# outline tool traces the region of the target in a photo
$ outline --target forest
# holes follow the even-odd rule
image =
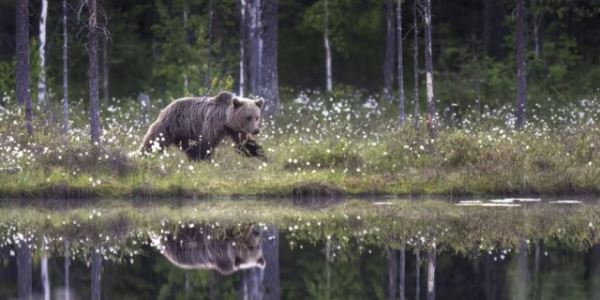
[[[343,0],[297,1],[282,0],[244,1],[185,0],[169,1],[10,1],[2,0],[0,40],[0,112],[1,172],[7,174],[0,184],[2,195],[22,197],[51,196],[203,195],[382,194],[460,194],[597,193],[599,168],[598,92],[600,79],[599,46],[600,5],[596,0],[441,1]],[[144,158],[135,153],[145,130],[167,103],[184,96],[213,96],[222,91],[265,98],[263,132],[258,137],[269,160],[244,160],[232,149],[220,149],[210,164],[190,164],[173,147],[162,154]],[[245,189],[236,189],[228,178],[244,181]],[[195,181],[184,180],[191,173]]]
[[[600,0],[123,0],[0,0],[0,298],[12,299],[376,299],[600,299]]]

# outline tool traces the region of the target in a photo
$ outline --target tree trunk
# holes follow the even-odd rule
[[[262,10],[261,14],[263,27],[261,42],[261,48],[260,79],[259,83],[261,88],[258,95],[262,97],[266,100],[264,111],[269,116],[276,114],[279,109],[278,71],[277,57],[278,45],[278,0],[262,0]]]
[[[531,9],[533,16],[533,38],[534,52],[534,56],[536,60],[538,59],[541,51],[540,32],[540,24],[542,17],[540,11],[543,11],[537,6],[537,2],[536,0],[532,0],[531,3]]]
[[[526,55],[525,30],[525,13],[524,0],[517,0],[516,19],[516,59],[517,66],[516,70],[517,84],[517,110],[516,115],[517,119],[516,123],[516,127],[520,129],[525,125],[526,119],[527,90],[526,75],[526,66],[527,68]]]
[[[70,245],[69,240],[65,239],[64,242],[64,272],[65,296],[65,300],[70,300],[70,261],[71,263],[70,256],[71,256],[70,249]],[[66,3],[66,0],[62,0],[65,1]]]
[[[527,286],[528,288],[528,270],[527,247],[527,243],[522,238],[519,242],[519,250],[517,260],[517,275],[515,285],[515,292],[514,299],[523,300],[528,299]]]
[[[327,238],[325,246],[325,281],[326,279],[325,288],[325,299],[330,299],[331,297],[331,252],[332,254],[331,240]]]
[[[413,56],[413,94],[414,116],[414,125],[417,130],[419,123],[420,114],[419,101],[419,73],[418,69],[419,65],[418,58],[419,58],[418,53],[419,49],[418,48],[419,33],[418,24],[419,24],[418,19],[419,14],[417,5],[419,0],[413,0],[413,31],[414,35]]]
[[[62,4],[63,14],[62,18],[63,34],[63,130],[64,134],[68,134],[69,130],[69,115],[68,92],[68,25],[68,11],[67,0],[63,0]]]
[[[247,0],[246,7],[248,10],[247,26],[248,30],[248,41],[250,46],[249,69],[249,83],[250,93],[254,95],[259,95],[259,88],[262,51],[262,40],[261,9],[261,0]]]
[[[47,18],[48,4],[47,0],[41,0],[41,7],[39,29],[39,48],[38,55],[39,53],[40,66],[38,82],[38,103],[40,103],[42,107],[46,107],[46,77],[45,62],[46,54],[45,56],[46,36],[46,24]]]
[[[91,141],[94,145],[100,145],[100,138],[101,130],[100,126],[99,109],[98,77],[98,49],[97,26],[97,11],[96,0],[88,0],[89,18],[89,37],[88,43],[89,65],[90,112],[90,119]]]
[[[590,250],[591,261],[590,268],[590,293],[591,299],[600,299],[600,244],[593,246]]]
[[[184,0],[183,5],[183,29],[187,34],[188,28],[188,7],[186,1]],[[183,76],[183,83],[184,95],[188,95],[189,87],[189,80],[186,68],[184,65]],[[184,35],[184,42],[187,46],[188,40],[186,35]]]
[[[484,286],[486,298],[488,300],[494,300],[495,298],[493,293],[492,284],[493,280],[492,279],[492,259],[491,255],[486,253],[485,255],[484,253],[484,283],[485,281]]]
[[[420,300],[420,290],[421,286],[420,281],[421,262],[420,249],[420,248],[417,244],[415,251],[415,298],[416,300]]]
[[[207,72],[205,81],[205,85],[208,91],[212,91],[212,83],[211,85],[212,77],[212,62],[213,40],[213,13],[214,15],[213,6],[213,0],[208,0],[208,36],[207,40],[208,44],[207,63]]]
[[[388,274],[388,292],[387,299],[392,300],[396,300],[398,277],[397,279],[398,269],[398,261],[397,252],[390,248],[386,248],[387,256],[388,262],[387,260]]]
[[[398,101],[399,99],[398,108],[398,122],[401,127],[405,121],[405,102],[404,85],[403,62],[403,44],[401,18],[402,13],[401,4],[402,0],[398,0],[396,9],[396,17],[397,27],[396,31],[397,35],[397,61],[398,83]]]
[[[538,241],[535,245],[534,261],[533,282],[533,297],[532,295],[533,300],[536,300],[541,299],[540,280],[541,282],[540,273],[540,268],[541,252],[542,250],[541,245],[542,241]]]
[[[30,70],[29,51],[29,34],[28,30],[29,24],[29,17],[28,0],[18,0],[16,10],[16,84],[16,92],[19,105],[25,105],[25,126],[26,130],[29,135],[33,135],[32,118],[32,111],[31,98],[29,90],[29,74]]]
[[[330,42],[329,37],[329,5],[328,0],[325,0],[324,4],[325,16],[324,26],[323,31],[323,35],[325,54],[325,58],[326,80],[326,91],[331,93],[332,89],[332,58]]]
[[[43,299],[46,300],[50,300],[50,285],[48,269],[48,257],[45,249],[42,249],[43,254],[41,258],[41,278],[43,289]]]
[[[428,252],[428,272],[427,277],[428,275],[427,284],[427,300],[434,300],[435,298],[435,279],[436,253],[436,247],[434,244],[431,249]]]
[[[485,56],[489,55],[490,39],[490,1],[492,0],[483,0],[483,55]]]
[[[17,279],[18,283],[18,298],[22,300],[27,300],[31,299],[32,293],[31,258],[31,249],[30,251],[29,246],[25,241],[21,241],[17,248],[17,269],[18,275]]]
[[[185,274],[184,291],[184,299],[187,300],[189,299],[190,291],[190,282],[189,273],[186,269]]]
[[[246,61],[245,52],[245,43],[247,35],[246,24],[246,0],[240,0],[240,16],[239,49],[240,53],[239,62],[239,95],[243,97],[245,90],[245,80],[246,74],[245,65]]]
[[[265,259],[266,266],[264,270],[263,282],[264,292],[263,299],[268,300],[277,300],[281,298],[280,287],[280,276],[279,253],[279,230],[273,225],[269,225],[264,237],[262,245],[263,255]]]
[[[393,0],[385,0],[386,31],[386,44],[385,49],[383,71],[384,91],[384,96],[388,101],[392,102],[392,97],[394,74],[393,70],[394,60],[395,39],[394,28],[394,17]]]
[[[91,300],[101,300],[101,290],[102,286],[101,285],[102,263],[102,255],[99,251],[99,249],[93,249],[91,257],[91,270],[92,274],[91,279]],[[91,0],[89,1],[95,1]]]
[[[103,79],[102,77],[103,95],[103,102],[107,105],[108,105],[110,97],[109,92],[109,84],[110,66],[108,50],[108,39],[106,36],[103,40],[103,44],[102,55],[103,55],[102,60],[103,65],[102,66],[102,73]]]
[[[431,0],[423,0],[424,4],[423,11],[424,15],[425,45],[425,57],[426,79],[427,108],[427,124],[431,136],[435,138],[437,127],[437,120],[434,95],[433,82],[433,70],[432,47],[432,35],[431,12]]]
[[[405,300],[405,280],[406,254],[405,247],[403,246],[399,251],[399,299],[401,300]]]

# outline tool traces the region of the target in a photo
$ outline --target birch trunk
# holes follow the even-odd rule
[[[526,75],[526,69],[527,65],[526,58],[525,26],[525,13],[524,0],[517,0],[516,11],[516,60],[517,69],[516,67],[517,87],[517,98],[516,127],[520,129],[525,125],[526,121],[527,88]]]
[[[435,137],[437,128],[437,119],[434,95],[433,67],[432,50],[432,35],[431,12],[431,0],[423,0],[424,6],[423,8],[425,32],[425,57],[426,79],[427,112],[427,123],[431,137]]]
[[[328,0],[325,0],[324,5],[325,14],[324,23],[323,35],[325,54],[325,58],[326,80],[326,91],[331,93],[332,89],[332,59],[330,42],[329,37],[329,9]]]
[[[383,92],[386,99],[391,102],[392,100],[393,83],[394,75],[393,69],[394,61],[395,38],[394,27],[394,12],[392,0],[385,0],[386,26],[386,42],[384,60],[383,70],[384,90]]]
[[[261,15],[261,0],[247,0],[248,18],[248,30],[250,49],[249,77],[250,91],[251,94],[258,95],[259,89],[261,63],[262,51],[262,40]]]
[[[39,29],[39,49],[38,53],[40,62],[40,66],[38,82],[38,101],[44,108],[46,105],[46,77],[45,62],[46,54],[45,56],[46,36],[46,22],[47,18],[48,4],[47,0],[41,0],[41,7]]]
[[[398,83],[398,102],[398,122],[401,127],[405,123],[405,101],[404,86],[403,63],[403,46],[401,18],[402,13],[401,4],[402,0],[398,0],[396,10],[396,21],[397,25],[396,29],[397,49],[397,61]]]
[[[48,258],[46,250],[46,245],[44,241],[42,245],[41,270],[41,278],[43,289],[43,299],[46,300],[50,300],[50,282],[48,270]]]
[[[29,24],[29,18],[28,0],[18,0],[16,10],[16,56],[17,60],[16,65],[16,87],[17,101],[19,105],[25,105],[25,126],[26,130],[29,135],[33,135],[32,118],[32,111],[31,98],[29,90],[30,79],[29,76],[30,69],[29,48],[29,34],[28,30]]]
[[[434,300],[435,298],[435,278],[436,256],[436,247],[434,244],[431,249],[428,252],[428,258],[427,291],[427,300]]]
[[[65,239],[64,242],[64,271],[65,293],[65,300],[70,300],[70,265],[71,261],[70,244],[69,240]],[[67,0],[62,0],[65,1]]]
[[[63,43],[63,127],[62,125],[64,134],[68,134],[69,130],[69,112],[68,89],[68,25],[68,9],[67,0],[62,0],[62,9],[63,17],[62,15]]]
[[[262,9],[260,26],[262,34],[259,45],[260,63],[259,67],[260,73],[260,78],[259,83],[260,87],[258,95],[264,98],[266,102],[264,109],[265,115],[270,116],[277,114],[279,107],[278,62],[277,64],[278,50],[278,0],[262,0],[261,9]]]
[[[418,44],[419,37],[418,20],[418,16],[419,16],[417,4],[419,0],[413,0],[413,36],[414,40],[413,51],[413,92],[414,120],[414,124],[415,128],[418,128],[420,115],[419,100],[419,69],[418,71],[419,64],[418,60],[419,58],[418,53],[419,49]]]
[[[90,112],[90,119],[91,141],[94,145],[100,145],[100,137],[101,131],[100,127],[99,110],[98,76],[98,49],[97,26],[97,11],[96,0],[88,0],[89,18],[89,34],[88,43],[89,65]]]
[[[240,53],[239,62],[239,95],[244,97],[245,87],[245,59],[246,61],[245,52],[246,30],[246,0],[240,0],[240,17],[239,48]]]
[[[110,97],[109,92],[109,84],[110,66],[108,50],[108,38],[104,38],[103,42],[102,55],[102,76],[103,98],[103,102],[108,105]]]

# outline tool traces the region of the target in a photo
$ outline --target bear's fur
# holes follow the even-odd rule
[[[229,232],[223,237],[215,236],[215,232],[208,227],[199,227],[193,228],[185,227],[178,231],[177,235],[169,234],[161,239],[154,239],[154,243],[159,246],[163,255],[173,264],[180,268],[187,269],[209,269],[216,270],[222,274],[228,275],[240,270],[257,267],[261,268],[265,268],[265,260],[263,257],[261,245],[261,232],[258,226],[249,226],[247,232],[240,235]]]
[[[193,160],[200,160],[210,159],[215,149],[225,137],[230,137],[241,151],[248,156],[262,156],[262,148],[249,138],[259,133],[260,129],[261,108],[264,103],[263,99],[251,99],[239,97],[227,92],[221,92],[217,97],[191,97],[178,99],[172,102],[162,110],[157,119],[149,128],[143,140],[140,151],[149,152],[156,150],[161,150],[171,145],[175,145],[185,152],[188,157]]]

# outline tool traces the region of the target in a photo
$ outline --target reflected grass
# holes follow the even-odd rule
[[[39,251],[42,237],[49,240],[51,251],[63,251],[63,239],[68,239],[75,255],[87,255],[91,249],[101,249],[107,258],[122,260],[146,251],[150,243],[149,236],[178,230],[187,226],[208,226],[225,229],[245,226],[249,224],[274,224],[293,248],[309,244],[320,245],[326,240],[331,240],[338,257],[371,247],[409,248],[418,247],[422,249],[435,245],[439,251],[450,251],[464,254],[492,252],[516,248],[522,239],[532,243],[558,243],[570,249],[583,250],[600,243],[600,204],[590,203],[577,205],[529,204],[522,207],[501,208],[483,207],[460,207],[450,202],[430,200],[396,200],[375,204],[371,201],[353,200],[330,205],[317,209],[295,206],[288,201],[278,200],[264,201],[252,199],[235,200],[227,199],[216,200],[175,203],[148,203],[124,201],[106,201],[69,206],[40,208],[40,203],[29,205],[4,204],[0,209],[0,238],[2,246],[14,245],[23,240]]]

